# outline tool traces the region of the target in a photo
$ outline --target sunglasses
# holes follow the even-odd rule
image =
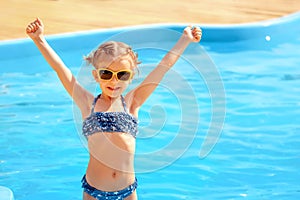
[[[123,70],[117,71],[115,72],[108,69],[103,68],[99,68],[98,70],[97,68],[97,73],[99,78],[103,80],[109,81],[110,80],[114,77],[113,76],[117,77],[117,80],[122,81],[127,81],[131,79],[133,74],[131,70]]]

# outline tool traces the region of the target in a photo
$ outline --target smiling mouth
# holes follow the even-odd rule
[[[111,91],[116,91],[120,89],[120,87],[106,87]]]

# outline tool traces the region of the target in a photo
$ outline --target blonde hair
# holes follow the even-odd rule
[[[110,65],[112,62],[120,57],[125,55],[129,55],[132,59],[134,68],[138,69],[138,65],[142,62],[138,61],[138,57],[137,53],[134,52],[130,46],[122,42],[110,41],[109,41],[100,45],[96,50],[92,51],[89,55],[84,57],[85,61],[86,60],[87,64],[92,65],[96,68],[97,68]]]

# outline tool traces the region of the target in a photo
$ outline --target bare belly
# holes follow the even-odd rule
[[[90,158],[86,174],[86,178],[88,183],[92,186],[98,189],[105,191],[115,191],[123,189],[135,181],[134,166],[135,139],[130,134],[124,133],[119,133],[98,133],[91,135],[88,139],[88,143]]]

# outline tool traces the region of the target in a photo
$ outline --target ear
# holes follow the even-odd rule
[[[92,74],[96,82],[100,81],[99,80],[98,75],[96,70],[94,70],[93,69]]]

